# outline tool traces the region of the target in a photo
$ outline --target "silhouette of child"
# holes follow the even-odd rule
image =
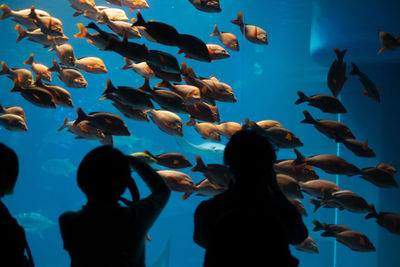
[[[1,200],[3,196],[12,194],[17,180],[19,169],[18,157],[14,151],[0,142],[0,223],[0,266],[11,266],[15,267],[30,266],[34,266],[34,264],[30,250],[26,240],[25,231],[11,215],[9,211]],[[27,250],[28,257],[25,256],[25,249]]]
[[[298,265],[298,260],[291,255],[288,244],[298,244],[308,237],[308,232],[299,213],[283,194],[278,187],[273,165],[276,160],[275,150],[265,136],[255,129],[244,127],[244,129],[234,134],[226,146],[224,153],[224,161],[233,176],[231,185],[228,190],[201,203],[196,210],[194,218],[194,241],[206,250],[204,262],[205,267],[236,266],[268,266],[293,267]]]
[[[110,146],[101,146],[88,153],[79,166],[77,176],[78,185],[85,194],[88,200],[86,205],[80,210],[76,212],[66,212],[60,216],[59,221],[61,233],[64,243],[64,248],[69,252],[71,259],[71,266],[99,266],[103,267],[136,266],[140,267],[145,266],[145,238],[147,233],[168,201],[170,194],[170,189],[162,178],[150,167],[138,159],[133,158],[129,159],[118,150]],[[151,190],[151,194],[147,197],[139,200],[136,185],[131,176],[130,165],[140,175]],[[118,201],[127,187],[130,191],[134,202],[124,201],[130,203],[128,207],[119,206]]]

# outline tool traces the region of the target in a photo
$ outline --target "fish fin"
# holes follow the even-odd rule
[[[82,11],[76,11],[73,13],[73,17],[76,17],[81,15],[85,13]]]
[[[237,18],[235,20],[231,20],[231,24],[232,23],[236,25],[241,26],[243,25],[243,17],[242,12],[238,12]]]
[[[67,128],[68,119],[67,115],[64,119],[64,124],[56,131],[60,131],[63,130],[66,126]]]
[[[12,12],[12,11],[7,5],[3,4],[1,6],[0,4],[0,8],[3,12],[4,13],[0,16],[0,20],[2,20],[11,16]]]
[[[107,84],[104,90],[103,95],[115,92],[117,90],[113,84],[112,83],[110,79],[107,79],[106,84]]]
[[[314,219],[312,222],[315,226],[313,230],[314,231],[318,231],[323,230],[323,226],[322,225],[318,220]]]
[[[314,124],[316,122],[314,118],[312,117],[308,111],[303,111],[303,113],[305,117],[305,119],[300,122],[303,123],[309,123]]]
[[[299,99],[294,103],[297,104],[298,104],[308,101],[309,98],[301,91],[297,91],[297,93],[299,97]]]
[[[82,124],[78,124],[78,126],[82,132],[87,133],[89,133],[88,129],[83,126]]]
[[[294,149],[294,151],[297,157],[294,162],[294,164],[298,164],[302,163],[306,161],[306,158],[296,149]]]
[[[347,51],[347,49],[345,49],[341,51],[340,50],[339,48],[335,47],[334,50],[337,56],[338,61],[343,61],[344,56]]]
[[[0,75],[9,74],[10,72],[9,68],[8,67],[4,61],[2,61],[1,64],[2,69],[0,71]]]
[[[207,92],[207,85],[204,85],[201,89],[201,91],[200,89],[201,94],[205,95]]]
[[[173,86],[168,82],[170,81],[162,80],[163,81],[157,84],[156,83],[156,87],[170,88]]]
[[[16,92],[20,92],[22,88],[18,78],[16,79],[14,79],[14,86],[9,92],[9,93]]]
[[[75,37],[78,38],[86,38],[89,34],[87,30],[83,24],[82,23],[78,23],[77,25],[79,30],[81,31],[73,36]]]
[[[190,117],[190,120],[183,125],[188,126],[194,126],[196,124],[196,120],[195,122],[194,118]]]
[[[136,22],[132,25],[135,26],[145,26],[146,24],[146,23],[140,12],[137,12],[136,17],[137,15],[137,19]]]
[[[351,62],[353,68],[352,71],[351,70],[349,74],[352,75],[360,75],[361,73],[359,69],[358,68],[355,63]]]
[[[139,89],[144,91],[145,92],[151,92],[152,90],[149,83],[149,77],[150,76],[146,75],[144,83],[140,88],[139,86]]]
[[[377,53],[378,56],[380,54],[384,51],[388,49],[386,47],[382,47]]]
[[[368,92],[366,90],[362,89],[361,88],[362,93],[367,96],[369,96]]]
[[[124,58],[126,64],[120,68],[122,69],[120,70],[124,70],[132,68],[133,64],[133,62],[129,59],[125,57]]]
[[[30,9],[29,17],[32,19],[37,19],[37,15],[35,11],[35,7],[32,5]]]
[[[192,90],[186,97],[188,99],[192,98],[196,93],[196,90]]]
[[[53,66],[47,69],[48,71],[53,72],[60,72],[61,70],[59,65],[56,60],[53,60]]]
[[[189,196],[193,194],[193,192],[185,192],[181,198],[181,200],[186,200]]]
[[[104,120],[107,124],[111,125],[114,123],[112,121],[108,119],[104,119]]]
[[[369,150],[368,149],[368,138],[365,143],[362,145],[362,149],[365,151]]]
[[[319,209],[321,205],[321,201],[320,201],[313,199],[309,199],[309,202],[314,205],[314,209],[313,211],[314,213]]]
[[[29,65],[33,65],[32,64],[34,61],[34,54],[32,53],[28,59],[23,62],[23,64]]]
[[[361,246],[365,246],[366,244],[366,240],[362,237],[361,236],[359,241],[361,242],[359,242]]]
[[[291,139],[293,139],[291,134],[289,133],[288,133],[285,138],[286,140],[291,141],[293,140]]]
[[[214,25],[214,31],[209,35],[212,36],[219,36],[220,34],[219,30],[218,29],[217,24]]]
[[[84,112],[80,106],[76,111],[78,115],[78,118],[74,121],[73,125],[75,126],[76,125],[80,122],[87,119],[88,117]]]
[[[27,32],[18,24],[16,25],[15,25],[14,29],[18,32],[18,36],[16,40],[16,43],[20,42],[21,40],[27,36],[28,36]]]
[[[204,172],[206,168],[205,164],[204,163],[199,155],[198,154],[195,158],[196,160],[196,164],[191,170],[192,172],[196,172],[196,171],[200,172]]]
[[[122,43],[127,43],[128,41],[127,33],[126,30],[123,30],[123,38]]]

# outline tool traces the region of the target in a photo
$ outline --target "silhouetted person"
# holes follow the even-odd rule
[[[129,159],[118,150],[108,146],[101,146],[88,153],[79,166],[77,175],[78,185],[85,194],[88,200],[86,205],[80,210],[76,212],[68,212],[61,215],[59,219],[61,232],[64,243],[64,247],[70,254],[72,267],[82,266],[93,267],[140,267],[145,266],[145,238],[149,230],[168,201],[171,191],[165,182],[150,166],[135,158]],[[135,182],[131,177],[130,166],[140,175],[151,190],[151,194],[146,198],[139,200],[138,193]],[[130,205],[122,208],[117,202],[127,187],[130,191],[134,202],[123,200]]]
[[[276,154],[268,139],[251,128],[247,128],[234,134],[226,146],[224,153],[224,162],[229,168],[233,176],[231,184],[228,190],[201,203],[196,210],[194,218],[194,241],[206,250],[204,262],[204,267],[237,266],[269,266],[290,267],[298,265],[298,260],[291,255],[288,244],[298,244],[308,237],[308,232],[299,213],[283,194],[278,187],[273,166],[276,159]]]
[[[33,260],[27,243],[24,229],[19,225],[15,218],[12,217],[9,211],[1,200],[3,196],[12,194],[17,180],[19,169],[18,157],[14,151],[0,142],[0,266],[15,267],[30,266],[34,266]],[[27,251],[28,257],[24,256]]]

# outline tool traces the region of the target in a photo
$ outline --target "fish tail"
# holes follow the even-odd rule
[[[195,158],[196,160],[196,165],[190,170],[193,172],[197,172],[195,171],[202,172],[206,169],[206,167],[204,163],[199,155],[198,154]]]
[[[294,149],[294,151],[297,157],[295,161],[293,162],[296,164],[302,163],[306,161],[306,158],[296,149]]]
[[[84,120],[87,120],[88,118],[88,117],[84,112],[80,106],[76,111],[78,115],[78,118],[74,121],[73,125],[75,126],[76,125],[80,122]]]
[[[152,90],[149,83],[149,77],[147,74],[145,78],[144,84],[140,87],[137,89],[143,90],[145,92],[151,92]]]
[[[102,11],[101,14],[102,19],[103,17],[103,21],[107,24],[111,21],[110,20],[107,14],[105,13],[107,12]]]
[[[108,145],[113,146],[113,136],[111,135],[105,135],[103,140],[102,138],[100,141],[103,145]]]
[[[194,193],[192,192],[185,192],[181,198],[181,200],[185,200]]]
[[[10,72],[9,68],[8,67],[4,61],[2,61],[1,64],[2,69],[0,71],[0,75],[9,74]]]
[[[137,15],[137,19],[136,22],[132,25],[135,26],[145,26],[146,24],[146,23],[140,12],[137,12],[136,17]]]
[[[81,15],[85,13],[82,11],[75,11],[75,14],[74,12],[73,17],[76,17]]]
[[[172,85],[168,82],[170,81],[162,80],[163,81],[157,84],[156,83],[156,87],[168,88],[172,88]]]
[[[15,79],[14,82],[14,86],[9,93],[16,92],[20,92],[22,88],[20,83],[19,79]]]
[[[0,7],[3,12],[4,13],[0,16],[0,20],[2,20],[11,16],[12,12],[12,11],[7,5],[3,4],[1,5],[0,6]]]
[[[302,92],[301,91],[297,91],[297,95],[298,93],[299,99],[294,103],[297,104],[298,104],[308,101],[308,97]]]
[[[47,51],[52,51],[56,50],[57,46],[57,44],[54,38],[52,40],[51,38],[52,44],[49,50]]]
[[[243,25],[243,17],[242,12],[238,12],[237,19],[235,20],[231,20],[231,24],[232,23],[236,25],[241,26]]]
[[[126,64],[120,68],[122,69],[120,70],[124,70],[129,69],[133,67],[133,62],[129,59],[125,57],[124,58]]]
[[[29,17],[32,19],[37,19],[37,15],[35,11],[35,7],[32,5],[30,9]]]
[[[214,31],[209,35],[212,36],[219,36],[220,34],[219,30],[218,29],[217,24],[215,24],[214,29]]]
[[[314,124],[316,122],[314,118],[312,117],[308,111],[303,111],[303,113],[305,117],[305,119],[300,122],[303,123],[309,123]]]
[[[378,215],[375,208],[374,204],[370,204],[371,212],[366,215],[365,218],[365,219],[374,218],[378,218]]]
[[[73,36],[75,37],[78,38],[86,38],[89,34],[86,28],[82,23],[78,23],[77,25],[79,30],[81,31]]]
[[[152,158],[155,158],[153,159],[157,160],[157,157],[152,154],[152,153],[147,150],[145,150],[142,152],[146,154]]]
[[[190,119],[187,123],[183,124],[186,126],[193,126],[197,123],[196,122],[191,116]]]
[[[348,74],[353,75],[360,75],[361,73],[358,67],[357,67],[355,63],[351,62],[353,68],[351,72]]]
[[[17,30],[18,34],[18,36],[16,42],[17,43],[21,41],[21,40],[27,36],[28,36],[27,32],[18,24],[16,25],[15,25],[14,29]]]
[[[337,56],[339,62],[340,60],[342,63],[345,54],[347,51],[347,49],[345,49],[341,51],[340,50],[339,48],[335,47],[334,50]]]
[[[324,229],[322,224],[318,221],[315,219],[311,222],[316,226],[313,228],[313,231],[320,231]]]
[[[310,199],[309,202],[314,205],[314,209],[313,211],[314,213],[319,209],[321,205],[321,201],[316,200],[314,199]]]
[[[48,71],[53,72],[60,72],[61,70],[59,65],[56,60],[53,60],[53,66],[49,68],[48,67]]]
[[[68,119],[67,115],[64,119],[64,122],[63,125],[57,130],[60,131],[67,127]]]
[[[30,65],[32,65],[34,61],[34,54],[33,53],[29,55],[31,56],[27,59],[27,60],[23,62],[23,64]]]
[[[182,75],[187,76],[187,66],[186,62],[181,62],[181,71]]]

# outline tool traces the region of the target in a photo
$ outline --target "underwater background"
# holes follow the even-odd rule
[[[149,9],[140,10],[145,19],[163,22],[173,26],[181,33],[194,35],[206,43],[221,44],[216,37],[209,36],[216,23],[220,30],[234,33],[239,39],[240,52],[230,51],[230,58],[207,63],[184,58],[183,54],[177,55],[178,48],[161,45],[143,39],[129,40],[175,55],[179,62],[187,62],[200,77],[212,76],[232,86],[237,103],[217,103],[221,120],[243,123],[245,118],[255,121],[270,119],[279,121],[299,137],[304,146],[297,149],[305,156],[325,153],[338,155],[360,168],[372,167],[382,162],[400,169],[400,124],[398,104],[400,97],[400,51],[386,51],[377,56],[380,46],[378,30],[400,35],[400,1],[320,1],[306,0],[254,1],[221,0],[222,13],[205,13],[195,9],[188,0],[148,0]],[[46,11],[63,22],[64,34],[68,36],[76,57],[94,56],[102,59],[109,72],[105,74],[83,73],[88,83],[88,88],[68,88],[53,74],[52,83],[67,89],[72,95],[74,108],[45,109],[34,106],[16,93],[8,94],[14,85],[5,75],[0,77],[0,104],[4,107],[17,105],[24,108],[27,119],[28,132],[12,132],[0,127],[0,141],[14,149],[19,156],[20,172],[14,194],[3,199],[13,216],[22,217],[25,212],[38,215],[31,230],[25,228],[36,266],[43,267],[64,267],[70,264],[69,256],[63,248],[57,220],[62,212],[80,209],[87,201],[76,184],[76,171],[83,157],[101,143],[82,139],[77,140],[67,131],[58,131],[67,115],[69,121],[77,117],[76,108],[80,107],[87,113],[97,111],[111,112],[121,116],[131,132],[130,137],[114,137],[114,146],[127,154],[148,150],[155,155],[167,152],[180,152],[195,165],[195,154],[185,152],[174,137],[159,130],[154,123],[133,121],[125,117],[106,100],[99,100],[109,78],[116,85],[139,87],[143,84],[143,78],[131,70],[120,70],[125,63],[122,57],[114,52],[101,51],[85,41],[72,36],[78,32],[77,23],[89,24],[90,20],[82,16],[72,17],[74,11],[67,0],[47,1],[12,0],[1,2],[14,10],[35,7]],[[311,254],[292,249],[293,255],[300,260],[300,266],[338,267],[357,266],[372,267],[400,266],[400,237],[379,226],[374,219],[366,220],[363,214],[321,208],[313,214],[313,205],[308,202],[310,195],[304,194],[303,204],[309,215],[303,219],[318,247],[319,254]],[[193,242],[193,214],[198,204],[206,198],[194,195],[181,201],[182,193],[172,192],[170,200],[149,233],[151,241],[147,242],[146,261],[149,266],[170,266],[175,267],[202,266],[204,250]],[[381,90],[381,103],[375,102],[361,93],[362,85],[356,76],[349,76],[339,97],[348,111],[341,115],[329,114],[304,104],[295,105],[298,89],[307,95],[330,94],[327,84],[327,76],[330,65],[336,58],[333,48],[346,49],[347,72],[351,70],[350,62],[355,62]],[[13,29],[16,23],[9,19],[1,20],[0,60],[12,68],[30,68],[22,63],[33,53],[36,61],[50,67],[56,55],[38,44],[24,40],[16,44],[17,32]],[[320,178],[336,182],[341,188],[353,191],[375,205],[377,211],[386,211],[400,214],[400,193],[398,188],[379,188],[356,175],[351,177],[331,175],[317,169]],[[376,153],[376,158],[359,158],[341,144],[336,143],[319,132],[311,125],[301,123],[303,110],[308,110],[314,118],[339,120],[349,126],[359,141],[368,140],[368,144]],[[376,252],[359,253],[312,230],[314,218],[321,222],[342,224],[365,234],[375,246]],[[259,26],[267,31],[269,42],[268,46],[251,44],[241,34],[238,26],[230,23],[241,10],[245,23]],[[184,138],[194,144],[207,143],[192,127],[183,126]],[[278,159],[296,159],[293,149],[279,149]],[[203,179],[203,175],[188,168],[182,170],[191,176],[196,184]],[[222,163],[222,157],[202,157],[205,163]],[[150,192],[137,177],[142,197]],[[134,18],[136,13],[122,6],[129,18]],[[96,0],[96,4],[117,7],[100,0]],[[179,114],[184,123],[190,119],[187,115]],[[106,26],[100,25],[101,29],[111,32]],[[221,144],[226,144],[227,139],[222,137]],[[248,235],[258,235],[250,229]]]

